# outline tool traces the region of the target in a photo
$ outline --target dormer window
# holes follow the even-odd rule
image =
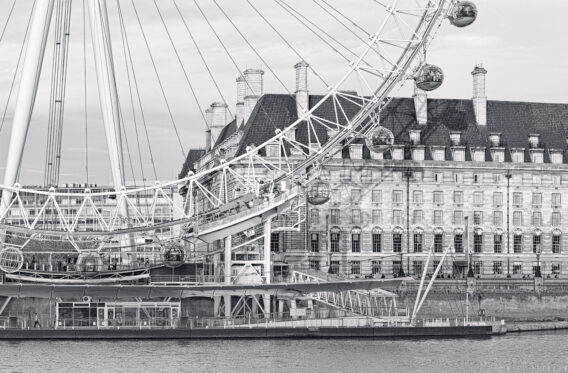
[[[331,158],[336,159],[342,159],[342,155],[343,145],[337,145],[333,151],[334,151],[333,157]]]
[[[453,131],[451,132],[450,133],[450,139],[452,146],[457,146],[461,145],[461,137],[462,133],[458,131]]]
[[[392,159],[395,160],[404,160],[404,147],[402,146],[393,146],[392,150]]]
[[[524,153],[525,149],[523,148],[514,148],[512,149],[511,150],[511,154],[512,162],[515,163],[524,163]]]
[[[483,147],[476,147],[471,149],[472,155],[472,160],[475,162],[484,162],[485,160],[485,148]]]
[[[458,161],[461,162],[465,161],[465,146],[453,146],[452,149],[452,157],[454,161]]]
[[[493,162],[504,162],[505,158],[505,149],[503,148],[493,148],[495,149],[491,149],[492,158]]]
[[[445,147],[441,146],[433,146],[431,147],[432,157],[434,161],[444,161],[445,159]]]
[[[267,156],[270,157],[275,158],[279,157],[280,153],[280,145],[278,144],[268,144],[266,148]]]
[[[411,145],[419,145],[420,143],[420,137],[421,131],[419,130],[411,130],[410,132],[409,130],[410,141]]]
[[[540,135],[538,134],[529,134],[528,139],[530,148],[531,148],[535,149],[540,147],[540,141],[539,143],[540,137]]]
[[[412,149],[412,159],[415,161],[423,161],[425,158],[425,147],[423,146],[413,146]]]
[[[544,150],[542,149],[530,149],[531,159],[533,163],[535,163],[539,164],[544,162]]]
[[[562,164],[563,162],[563,151],[558,149],[550,149],[549,151],[551,163],[556,164]]]
[[[492,147],[500,147],[501,145],[501,133],[493,133],[489,134],[489,140],[491,144]]]
[[[350,157],[352,159],[362,159],[363,157],[363,144],[351,144],[349,145]]]

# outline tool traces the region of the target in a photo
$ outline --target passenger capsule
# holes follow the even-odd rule
[[[307,195],[308,201],[311,205],[320,205],[326,203],[330,198],[331,188],[328,182],[318,179],[311,183],[308,187]]]
[[[454,26],[462,28],[470,25],[476,20],[477,16],[477,9],[476,5],[472,2],[468,1],[459,1],[456,5],[452,13],[449,18],[450,21]]]
[[[163,264],[167,267],[171,268],[175,268],[179,267],[184,264],[185,252],[182,244],[178,242],[170,242],[164,247],[162,255],[163,255]]]
[[[417,87],[422,90],[427,91],[432,91],[438,88],[442,85],[444,79],[444,75],[442,69],[435,65],[427,64],[422,67],[422,68],[415,79]]]
[[[366,144],[370,151],[377,153],[382,153],[390,149],[394,143],[394,136],[392,132],[388,129],[384,127],[379,126],[366,135]]]
[[[98,253],[92,252],[85,252],[80,254],[77,260],[77,270],[82,273],[83,276],[88,277],[92,277],[96,275],[104,268],[104,264],[102,259]]]

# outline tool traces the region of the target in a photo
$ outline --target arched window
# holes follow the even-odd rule
[[[351,236],[351,240],[352,252],[357,253],[361,252],[361,228],[357,227],[356,227],[352,229]]]
[[[560,254],[561,252],[561,237],[562,233],[559,229],[555,229],[552,233],[552,253],[555,254]]]
[[[372,251],[375,253],[380,253],[382,250],[382,229],[378,227],[374,227],[372,231]]]
[[[339,252],[340,234],[341,230],[337,227],[333,227],[330,231],[330,252]]]
[[[443,229],[441,228],[435,228],[434,231],[434,252],[437,253],[442,253],[443,251]]]
[[[503,230],[501,229],[496,229],[494,232],[493,240],[494,244],[494,253],[502,253],[503,235]]]
[[[413,243],[414,253],[418,253],[423,251],[423,242],[424,238],[423,233],[424,232],[422,228],[416,228],[414,229],[413,238]]]
[[[456,253],[463,253],[464,251],[463,238],[463,228],[458,228],[454,230],[454,249]]]
[[[397,227],[393,229],[393,252],[398,253],[402,252],[402,237],[403,229],[399,227]]]
[[[538,254],[542,253],[542,232],[540,229],[536,229],[533,233],[533,253],[538,253]]]
[[[516,229],[513,236],[513,252],[517,254],[522,253],[522,242],[523,234],[521,230],[520,229]]]
[[[479,228],[474,230],[474,252],[477,253],[481,253],[483,250],[483,230]]]

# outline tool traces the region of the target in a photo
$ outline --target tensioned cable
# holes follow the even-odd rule
[[[153,2],[156,8],[160,18],[162,24],[165,30],[171,45],[173,49],[180,66],[183,72],[185,78],[188,84],[193,97],[195,101],[199,111],[203,119],[207,127],[208,125],[207,120],[203,112],[202,107],[197,96],[196,92],[190,79],[189,80],[189,75],[182,61],[178,51],[174,43],[169,30],[164,19],[160,10],[155,0]]]
[[[3,38],[8,25],[11,19],[12,14],[16,4],[16,0],[14,0],[10,9],[9,13],[7,17],[6,22],[1,33],[0,34],[0,42],[1,42]]]
[[[12,79],[6,104],[3,111],[2,120],[0,124],[0,133],[4,126],[6,116],[10,100],[13,93],[14,88],[17,75],[25,47],[27,43],[27,38],[35,6],[37,0],[34,0],[30,14],[27,24],[24,36],[20,50],[15,70]]]
[[[366,36],[371,35],[371,33],[370,33],[348,17],[336,8],[330,4],[325,0],[321,0],[321,1],[333,10],[339,15],[343,18],[345,19],[358,29],[362,31]]]
[[[303,57],[279,31],[276,28],[271,22],[267,20],[265,16],[248,0],[246,0],[247,2],[253,9],[265,22],[289,47],[302,61],[306,61]],[[314,70],[312,66],[308,64],[309,65],[309,69],[313,72],[315,76],[319,78],[326,87],[330,85]]]
[[[239,67],[231,53],[229,51],[225,44],[222,40],[210,21],[203,11],[199,5],[196,0],[193,0],[194,3],[203,17],[222,47],[236,69],[238,73],[242,76],[242,71]],[[271,125],[275,128],[274,120],[259,100],[258,104],[268,119]],[[252,94],[258,95],[251,86],[247,79],[245,79],[246,86],[254,93]]]
[[[125,63],[126,70],[127,74],[127,79],[129,91],[130,102],[132,110],[132,114],[135,132],[136,143],[137,145],[139,162],[143,185],[145,188],[146,184],[146,179],[143,165],[143,161],[141,152],[141,148],[139,136],[139,132],[136,114],[131,81],[130,73],[130,69],[128,63],[128,59],[125,41],[125,31],[122,26],[123,26],[121,21],[121,38]],[[127,136],[125,129],[124,131],[124,135]],[[134,178],[134,170],[132,170],[133,176]],[[119,8],[118,0],[117,1],[117,5]]]
[[[120,5],[119,0],[117,0],[117,5],[121,28],[124,36],[124,40],[126,44],[126,50],[128,54],[128,59],[131,69],[134,85],[136,91],[137,99],[140,110],[142,121],[144,127],[145,135],[149,151],[150,159],[152,166],[155,180],[157,177],[157,173],[153,155],[153,153],[149,136],[146,119],[144,112],[139,88],[131,52],[130,45],[126,31],[122,10]]]
[[[233,115],[231,111],[228,107],[227,102],[209,66],[191,31],[188,24],[182,14],[175,0],[172,1],[191,39],[202,61],[206,68],[208,73],[216,88],[220,96],[227,107],[232,118]],[[206,123],[208,127],[210,123]]]
[[[86,54],[86,14],[85,10],[86,6],[85,1],[87,0],[83,0],[82,16],[83,20],[83,68],[84,90],[84,113],[85,135],[85,162],[86,180],[87,186],[89,183],[89,155],[88,148],[89,150],[88,133],[88,90],[87,77]]]
[[[172,122],[181,151],[184,159],[186,158],[186,154],[184,150],[182,142],[174,119],[171,110],[169,103],[165,94],[164,88],[160,77],[159,76],[153,55],[152,55],[146,35],[141,22],[134,0],[131,0],[132,5],[140,28],[142,33],[143,38],[151,60],[153,68],[157,78],[163,98],[164,98],[168,113]]]

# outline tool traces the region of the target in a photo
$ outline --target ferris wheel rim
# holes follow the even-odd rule
[[[356,58],[357,62],[349,63],[349,69],[335,85],[328,87],[328,92],[315,104],[309,110],[305,110],[302,116],[282,130],[277,130],[276,134],[261,144],[251,147],[242,154],[227,160],[223,160],[219,165],[194,173],[190,172],[185,177],[163,182],[156,180],[153,185],[130,188],[123,186],[120,190],[101,192],[90,192],[88,187],[83,188],[83,192],[78,193],[57,191],[54,187],[44,190],[23,187],[17,184],[12,186],[0,184],[0,190],[4,190],[14,193],[28,193],[38,195],[58,197],[75,197],[80,196],[107,197],[151,191],[183,184],[200,179],[246,159],[271,143],[284,137],[286,133],[290,132],[307,119],[331,97],[339,92],[339,88],[345,81],[359,66],[364,57],[368,54],[379,39],[380,32],[386,23],[396,12],[390,10],[387,17],[382,23],[377,32],[373,34],[372,42],[366,45],[364,51]],[[454,4],[457,0],[438,0],[436,5],[425,8],[419,24],[423,23],[432,9],[436,11],[428,25],[433,25],[442,21],[441,14],[444,10],[444,4],[449,3]],[[433,27],[428,27],[427,32],[423,35],[415,48],[410,47],[413,42],[409,42],[396,65],[410,49],[417,49],[424,44]],[[403,75],[409,66],[402,69],[394,69],[389,72],[389,76],[395,71],[399,77]],[[363,107],[354,115],[354,119],[366,111],[370,111]],[[400,0],[392,0],[395,6]],[[309,157],[302,163],[311,161]],[[390,92],[396,83],[385,93]],[[370,101],[367,106],[374,105]],[[296,173],[294,169],[290,174]],[[350,128],[344,132],[350,132]]]

